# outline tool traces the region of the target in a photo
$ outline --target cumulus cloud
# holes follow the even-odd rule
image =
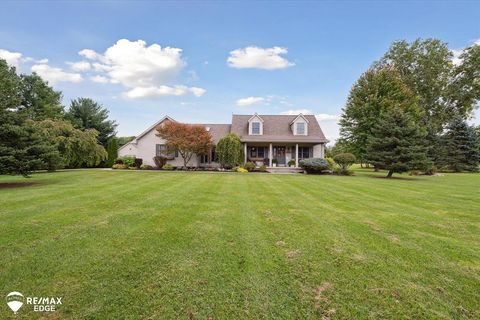
[[[453,54],[452,63],[457,66],[461,64],[462,62],[462,58],[461,60],[460,56],[463,52],[465,48],[461,49],[451,49],[451,50]],[[472,44],[470,45],[480,45],[480,39],[479,39],[472,41]]]
[[[137,87],[124,93],[125,97],[130,99],[143,98],[153,98],[169,96],[181,96],[190,93],[198,97],[202,96],[205,92],[205,90],[201,88],[194,87],[180,86],[182,85],[170,87],[170,86],[163,85],[156,87],[157,86],[149,87]]]
[[[230,52],[230,55],[227,60],[230,67],[241,69],[246,68],[253,68],[270,70],[287,68],[296,65],[281,56],[288,53],[287,48],[280,47],[264,48],[253,46],[249,46],[249,47],[237,49]]]
[[[262,97],[257,97],[252,96],[248,97],[239,99],[236,101],[236,105],[240,107],[244,107],[248,106],[255,105],[262,103],[266,101],[266,99]]]
[[[100,76],[108,79],[108,82],[121,84],[128,89],[124,94],[125,97],[132,99],[182,95],[190,93],[196,96],[200,96],[205,93],[205,89],[194,87],[188,87],[180,85],[172,86],[171,83],[176,77],[181,69],[186,65],[181,56],[182,50],[178,48],[166,47],[162,48],[159,44],[154,44],[147,46],[146,42],[142,40],[132,41],[126,39],[122,39],[117,41],[114,45],[110,47],[102,54],[96,52],[90,49],[81,50],[78,54],[94,62],[92,64],[94,71],[100,73]],[[94,78],[103,82],[104,78]]]
[[[279,113],[282,115],[297,115],[301,113],[302,114],[313,114],[311,110],[307,109],[298,109],[294,110],[290,110]]]
[[[36,64],[31,67],[31,72],[35,72],[45,80],[46,80],[53,85],[59,82],[70,82],[77,83],[83,80],[81,74],[75,73],[69,73],[64,71],[60,68],[52,67],[47,64]]]
[[[67,62],[67,63],[73,71],[82,72],[83,72],[87,71],[91,69],[91,66],[89,62],[85,61],[80,61],[78,62]]]
[[[22,54],[18,52],[12,52],[7,50],[1,49],[0,50],[0,59],[4,59],[9,65],[14,67],[18,69],[22,56]]]
[[[106,77],[98,75],[94,75],[96,76],[92,76],[91,75],[90,80],[97,83],[108,83],[109,81],[110,80]]]
[[[320,113],[322,114],[316,114],[316,117],[318,121],[333,121],[338,122],[339,119],[340,121],[340,115],[336,115],[326,114]]]

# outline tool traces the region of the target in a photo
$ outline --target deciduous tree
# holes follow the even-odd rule
[[[199,125],[186,124],[170,121],[166,121],[157,127],[158,135],[166,141],[167,150],[177,150],[184,162],[184,168],[187,168],[189,162],[194,155],[202,155],[207,154],[213,145],[211,135],[203,126]]]

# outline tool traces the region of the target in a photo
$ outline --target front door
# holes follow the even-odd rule
[[[281,166],[285,166],[286,162],[285,155],[285,147],[283,146],[274,146],[273,149],[273,159],[275,159],[277,160],[277,164]]]

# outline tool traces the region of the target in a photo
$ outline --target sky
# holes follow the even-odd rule
[[[338,119],[351,87],[363,72],[386,51],[393,41],[404,39],[410,41],[420,38],[439,38],[456,52],[480,40],[480,2],[472,1],[402,1],[272,2],[225,1],[161,2],[134,1],[48,2],[3,1],[0,11],[0,56],[23,73],[36,72],[62,93],[65,107],[76,97],[88,97],[97,101],[109,110],[111,118],[118,122],[118,136],[136,135],[166,115],[179,121],[195,123],[230,123],[232,114],[270,114],[307,113],[315,114],[327,137],[333,141],[338,137]],[[477,109],[475,123],[480,124],[480,113]]]

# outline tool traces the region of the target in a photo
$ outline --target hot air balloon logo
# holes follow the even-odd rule
[[[10,292],[6,297],[7,304],[14,313],[15,315],[20,308],[21,308],[24,303],[24,296],[19,292]]]

